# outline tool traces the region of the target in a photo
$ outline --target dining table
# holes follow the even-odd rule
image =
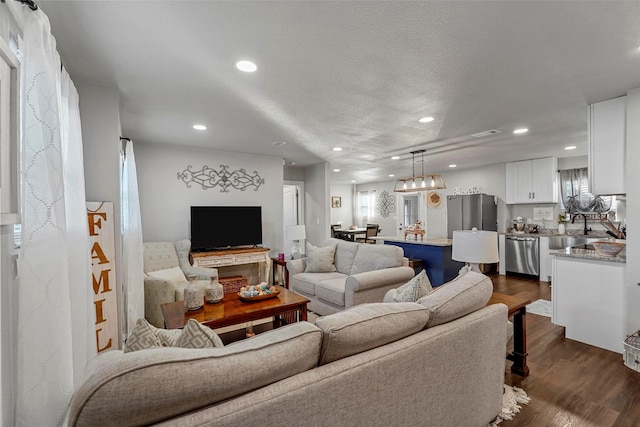
[[[335,229],[336,237],[344,240],[355,241],[357,235],[366,235],[366,228],[362,227],[355,228],[349,228]]]

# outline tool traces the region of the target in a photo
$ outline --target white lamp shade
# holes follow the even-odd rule
[[[302,240],[306,239],[306,234],[305,225],[292,225],[286,227],[285,232],[286,238],[293,241],[298,240]]]
[[[495,263],[499,261],[497,232],[493,231],[475,230],[457,230],[453,231],[453,238],[452,259],[458,261],[470,263]]]

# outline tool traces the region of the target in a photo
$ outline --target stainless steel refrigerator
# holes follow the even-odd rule
[[[484,194],[472,194],[468,195],[451,195],[447,197],[447,219],[448,237],[452,239],[454,230],[469,230],[475,227],[479,230],[497,231],[497,206],[495,196]]]

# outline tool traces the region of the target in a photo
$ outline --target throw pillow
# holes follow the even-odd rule
[[[305,272],[315,273],[322,272],[333,272],[337,271],[334,261],[335,261],[335,255],[337,244],[330,245],[322,247],[316,247],[307,242],[307,255]]]
[[[220,347],[225,346],[219,336],[212,330],[208,327],[203,325],[194,319],[189,319],[177,340],[176,345],[177,347],[186,348],[197,348]]]
[[[151,325],[144,319],[138,319],[131,333],[125,342],[124,353],[151,348],[162,347],[162,343],[156,334],[154,329],[157,329]]]
[[[419,299],[429,294],[433,289],[425,270],[423,270],[407,283],[398,288],[388,291],[383,300],[385,302],[415,302]]]
[[[147,275],[153,278],[166,280],[172,283],[178,283],[187,281],[186,277],[180,267],[177,266],[169,269],[147,272]]]
[[[183,329],[165,329],[157,328],[152,325],[145,319],[139,319],[126,341],[124,353],[141,350],[162,347],[200,348],[223,347],[224,345],[218,335],[212,330],[193,319],[189,319]]]

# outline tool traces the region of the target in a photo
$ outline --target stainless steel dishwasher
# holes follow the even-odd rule
[[[505,238],[505,271],[538,276],[539,276],[539,241],[538,237],[508,235]]]

